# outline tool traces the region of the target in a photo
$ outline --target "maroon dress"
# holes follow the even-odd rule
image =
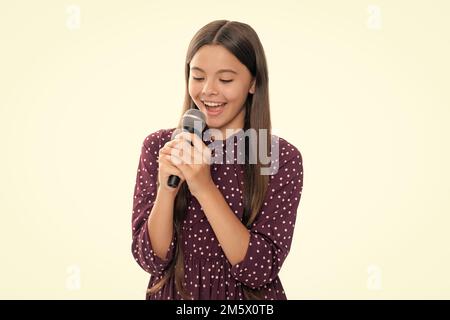
[[[263,205],[250,229],[250,242],[244,260],[233,266],[228,261],[214,232],[196,198],[192,196],[188,199],[188,205],[186,217],[182,224],[185,280],[184,286],[195,300],[244,300],[242,284],[252,288],[264,289],[264,298],[268,300],[283,300],[287,299],[278,274],[290,249],[296,218],[297,211],[303,187],[303,173],[302,156],[297,148],[283,139],[279,137],[279,159],[276,164],[277,170],[270,176],[269,185]],[[176,236],[175,231],[164,261],[152,249],[147,226],[147,221],[156,197],[157,189],[156,183],[158,176],[158,152],[170,138],[175,128],[159,130],[147,136],[143,143],[140,156],[134,192],[132,219],[132,254],[139,265],[150,274],[148,289],[161,278],[172,260],[175,252]],[[211,175],[214,182],[235,214],[242,221],[243,209],[243,165],[238,160],[237,143],[241,137],[234,133],[225,140],[208,141],[204,143],[215,150],[214,157],[224,156],[222,163],[211,163]],[[173,275],[158,293],[146,294],[146,299],[153,300],[169,299],[182,300],[175,287]]]

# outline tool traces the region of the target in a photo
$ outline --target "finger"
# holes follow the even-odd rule
[[[207,163],[207,159],[204,154],[204,152],[200,152],[197,150],[193,148],[193,153],[192,157],[194,165],[195,164],[205,164]]]
[[[172,132],[171,136],[171,140],[174,140],[176,135],[177,135],[182,132],[183,132],[183,129],[179,128],[177,128]]]
[[[176,167],[182,164],[183,163],[183,159],[177,155],[175,154],[162,154],[160,157],[162,161],[165,161],[171,165],[176,166]]]
[[[173,166],[172,167],[172,168],[169,173],[170,175],[174,175],[179,177],[181,181],[185,181],[186,180],[182,172],[182,171],[177,168]]]
[[[193,152],[194,147],[190,145],[190,143],[184,139],[178,138],[171,142],[171,144],[167,145],[162,152],[162,153],[167,154],[172,154],[176,155],[180,158],[184,159],[186,163],[192,163],[191,159]]]
[[[177,140],[176,136],[178,136],[174,134],[172,139],[165,143],[165,144],[162,149],[168,147],[172,147],[172,148],[177,146],[181,140],[179,137]],[[180,132],[178,133],[183,133],[181,132]]]
[[[194,163],[194,152],[195,148],[189,144],[189,142],[183,139],[179,138],[172,141],[170,145],[167,143],[164,147],[160,149],[160,155],[166,155],[173,156],[172,162],[178,166],[184,164],[188,165]],[[201,155],[196,155],[197,159],[201,159]],[[197,164],[201,162],[201,160],[197,160]]]
[[[173,164],[169,160],[165,159],[161,161],[164,163],[164,166],[161,172],[162,172],[166,175],[175,175],[179,177],[183,181],[187,180],[186,179],[182,169],[180,167]]]
[[[162,154],[170,155],[174,153],[178,155],[181,155],[181,149],[176,146],[165,146],[159,150],[159,154],[161,155]]]
[[[198,150],[197,148],[187,145],[187,141],[184,145],[185,149],[190,147],[191,157],[190,157],[193,164],[210,164],[211,153],[211,149],[210,149],[205,145],[204,149]]]
[[[202,158],[204,163],[210,165],[211,165],[212,161],[212,157],[211,150],[209,148],[205,148],[202,153]]]
[[[173,153],[175,155],[183,161],[183,163],[187,164],[191,164],[193,163],[193,159],[195,148],[189,144],[186,140],[178,139],[178,144],[172,149],[171,150]]]
[[[172,140],[166,143],[159,151],[165,153],[170,152],[170,150],[174,148],[178,148],[178,143],[179,145],[180,140],[174,139],[176,140]]]
[[[166,145],[162,148],[161,148],[159,152],[165,154],[171,154],[176,153],[177,155],[181,155],[181,150],[183,149],[183,145],[185,142],[185,141],[180,139],[176,139],[164,144]]]
[[[182,181],[184,181],[186,180],[184,175],[181,170],[180,170],[176,167],[168,163],[165,163],[164,171],[163,169],[162,172],[166,175],[175,175],[179,177]]]
[[[182,139],[188,141],[188,143],[192,142],[192,144],[197,150],[201,152],[206,146],[200,137],[193,133],[185,132],[181,132],[175,136],[175,139]]]
[[[173,149],[175,153],[178,157],[182,159],[185,164],[211,164],[210,162],[211,154],[211,150],[207,147],[203,148],[201,152],[192,146],[185,140],[178,139],[180,140],[178,145]]]

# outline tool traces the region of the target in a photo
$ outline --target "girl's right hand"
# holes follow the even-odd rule
[[[173,146],[178,142],[174,140],[169,140],[171,141],[166,142],[164,146],[159,150],[159,154],[158,163],[159,164],[158,171],[158,189],[171,194],[175,196],[177,194],[180,187],[185,180],[185,178],[180,170],[177,168],[172,160],[173,159],[172,152],[178,155],[178,151]],[[170,187],[168,184],[168,180],[171,175],[175,175],[180,178],[180,182],[176,188]]]

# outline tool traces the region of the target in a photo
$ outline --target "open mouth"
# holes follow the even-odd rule
[[[206,105],[204,101],[203,104],[205,107],[208,115],[210,115],[214,116],[219,114],[222,113],[223,110],[227,103]]]

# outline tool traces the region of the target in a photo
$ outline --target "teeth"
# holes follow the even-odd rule
[[[220,106],[225,104],[223,103],[216,103],[204,102],[205,105],[211,107],[215,107]]]

